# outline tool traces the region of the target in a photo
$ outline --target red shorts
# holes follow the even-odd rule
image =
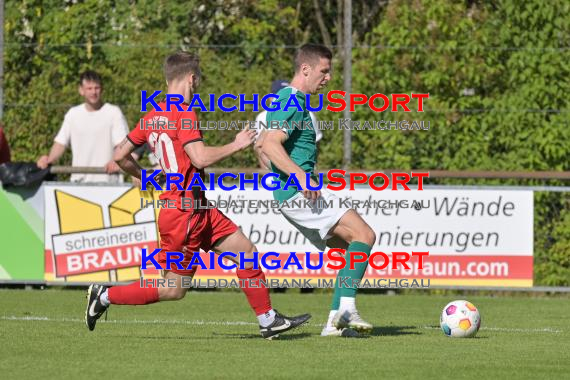
[[[233,233],[238,230],[238,226],[216,208],[198,210],[197,212],[185,211],[177,209],[170,209],[164,208],[159,211],[158,224],[161,241],[161,251],[158,255],[157,261],[164,269],[166,266],[167,251],[173,251],[182,252],[182,247],[187,247],[187,251],[184,255],[184,259],[181,263],[184,269],[179,269],[175,263],[171,263],[171,271],[180,275],[189,276],[195,274],[195,268],[190,270],[186,270],[191,261],[193,254],[201,249],[207,252],[211,250],[215,245],[216,241]]]

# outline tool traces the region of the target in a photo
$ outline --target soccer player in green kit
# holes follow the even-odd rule
[[[281,201],[288,200],[288,203],[301,196],[313,201],[314,208],[280,207],[281,214],[321,251],[327,247],[346,249],[346,257],[349,262],[348,252],[363,252],[369,255],[376,238],[374,231],[353,208],[341,207],[338,197],[327,191],[300,190],[293,186],[286,190],[282,189],[289,176],[294,173],[301,184],[306,182],[306,173],[311,173],[311,187],[318,186],[317,177],[313,174],[317,153],[315,126],[308,128],[311,119],[306,106],[306,94],[314,94],[326,86],[331,77],[331,66],[332,52],[323,45],[305,44],[297,51],[295,57],[295,73],[290,86],[278,91],[280,110],[268,112],[267,120],[268,125],[273,121],[272,126],[265,130],[257,141],[257,151],[263,152],[270,161],[272,171],[279,174],[282,188],[273,192],[275,199]],[[349,270],[350,262],[346,266],[339,271],[327,324],[322,331],[321,336],[353,336],[360,332],[370,332],[373,326],[360,316],[355,305],[356,287],[340,287],[338,277],[351,277],[348,283],[352,285],[352,279],[361,280],[369,262],[355,263],[355,269]],[[294,105],[284,109],[287,104],[292,104],[289,96],[294,96],[303,110],[301,111]],[[277,121],[280,128],[273,128]],[[332,201],[333,207],[325,207]],[[323,199],[327,202],[316,202]]]

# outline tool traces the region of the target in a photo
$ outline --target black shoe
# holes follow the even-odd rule
[[[88,290],[87,295],[87,305],[85,313],[85,321],[90,331],[94,330],[97,321],[106,310],[107,310],[108,306],[104,306],[100,301],[100,297],[102,293],[106,291],[108,287],[100,285],[91,285]]]
[[[263,338],[270,340],[279,336],[279,334],[295,328],[301,325],[306,322],[311,318],[311,314],[304,314],[297,316],[291,317],[285,316],[276,311],[274,312],[276,313],[274,322],[270,325],[265,327],[260,326],[260,332]]]

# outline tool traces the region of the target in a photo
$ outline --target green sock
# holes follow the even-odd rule
[[[345,268],[341,269],[338,273],[332,300],[331,310],[338,310],[340,306],[340,297],[355,297],[357,292],[357,288],[352,286],[352,279],[361,280],[364,276],[369,261],[356,263],[355,262],[354,269],[350,270],[350,252],[362,252],[369,256],[372,248],[372,247],[361,242],[353,242],[348,247],[347,252],[345,257],[347,262]],[[348,277],[348,280],[344,282],[342,287],[339,286],[339,277]],[[349,287],[344,286],[349,283]]]
[[[338,310],[340,306],[340,297],[341,297],[340,293],[339,282],[338,278],[342,276],[344,276],[344,268],[343,268],[341,269],[340,269],[337,275],[337,277],[335,281],[335,285],[332,302],[331,309],[332,310]]]

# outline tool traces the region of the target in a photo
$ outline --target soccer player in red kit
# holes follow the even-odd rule
[[[180,173],[184,175],[183,189],[187,189],[194,173],[205,174],[202,169],[252,145],[256,133],[255,129],[240,131],[232,143],[217,147],[206,146],[203,141],[202,134],[194,122],[191,128],[187,120],[197,121],[194,111],[180,111],[173,104],[168,111],[164,102],[158,105],[165,111],[151,110],[119,146],[115,152],[114,159],[124,171],[137,178],[141,179],[141,168],[130,154],[135,148],[147,142],[166,173]],[[173,184],[159,198],[175,200],[177,208],[162,208],[159,214],[158,221],[162,249],[156,261],[162,266],[166,267],[166,251],[184,252],[183,268],[187,268],[194,252],[201,250],[219,253],[228,251],[245,253],[244,259],[252,259],[256,248],[234,223],[216,208],[200,209],[183,209],[180,198],[189,198],[205,203],[204,191],[196,188],[192,190],[177,190]],[[194,276],[195,269],[182,269],[172,262],[170,269],[165,271],[165,279],[175,279],[176,288],[160,287],[140,287],[139,280],[128,285],[109,287],[94,284],[90,286],[87,295],[88,302],[85,317],[88,328],[93,330],[98,319],[111,304],[130,305],[143,305],[162,301],[183,299],[188,289],[182,286],[182,278]],[[250,287],[246,285],[242,289],[259,321],[261,336],[270,339],[307,321],[311,316],[307,314],[289,318],[272,309],[268,288],[262,287]],[[171,54],[165,61],[165,73],[169,94],[182,94],[185,102],[189,102],[199,83],[201,75],[198,56],[185,52]],[[237,269],[238,279],[253,279],[258,286],[265,277],[261,269],[253,269],[253,263],[245,261],[244,269]],[[175,129],[151,127],[157,125],[162,122],[166,126],[176,125]],[[231,258],[239,266],[239,257]],[[141,123],[148,123],[148,127]]]

